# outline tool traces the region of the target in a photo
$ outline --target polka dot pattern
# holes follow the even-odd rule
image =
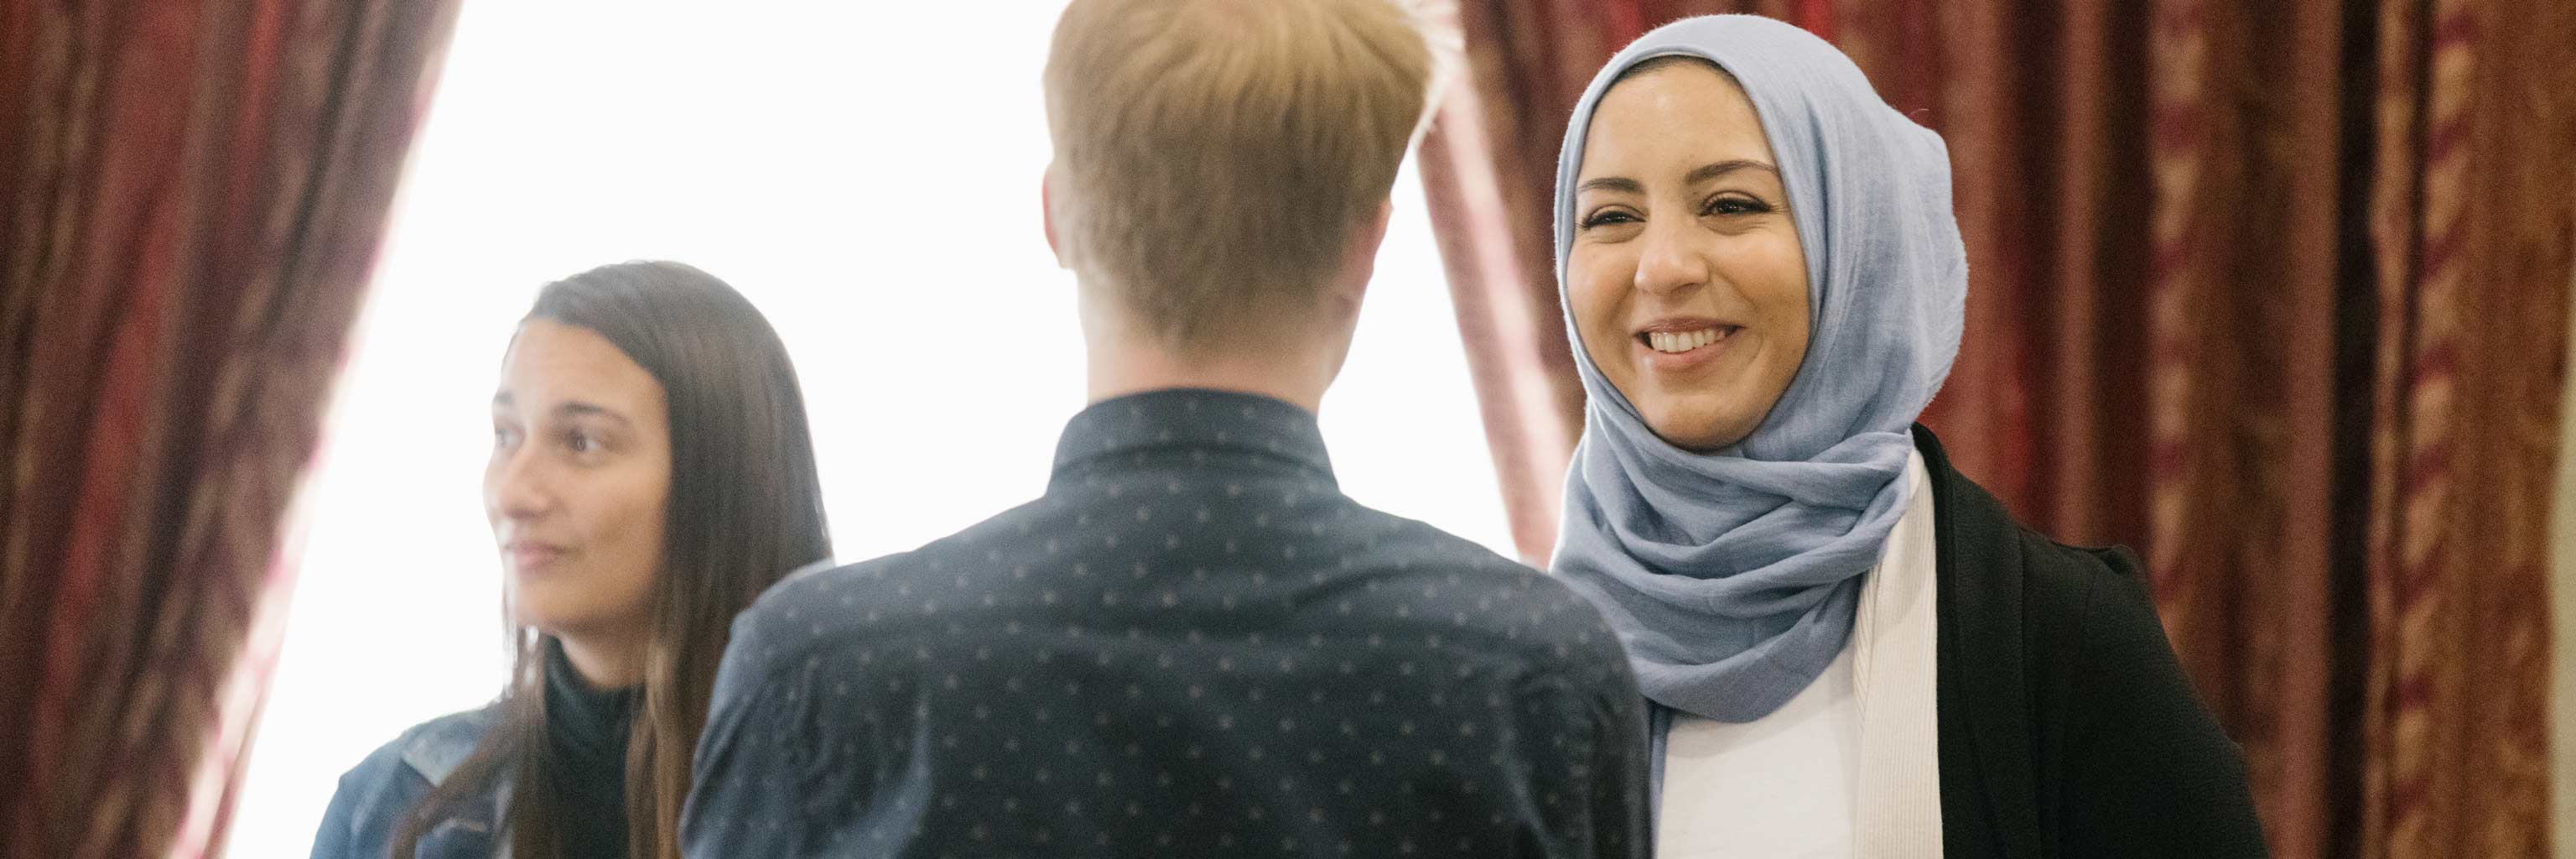
[[[692,859],[839,856],[1646,856],[1644,713],[1616,639],[1592,607],[1553,580],[1431,527],[1361,507],[1339,494],[1311,414],[1275,399],[1205,391],[1166,391],[1113,399],[1084,410],[1066,428],[1047,495],[921,550],[788,579],[739,618],[722,669],[683,825]]]

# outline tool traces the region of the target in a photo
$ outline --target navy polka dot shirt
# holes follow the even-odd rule
[[[693,859],[824,857],[1292,856],[1644,857],[1649,849],[1642,702],[1615,637],[1590,605],[1542,575],[1430,526],[1363,508],[1338,492],[1313,416],[1287,402],[1242,394],[1177,389],[1116,398],[1081,411],[1064,432],[1044,497],[912,552],[789,578],[738,619],[723,663],[684,818],[685,854]]]

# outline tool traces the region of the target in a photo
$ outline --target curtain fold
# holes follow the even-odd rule
[[[253,712],[232,682],[262,599],[275,597],[288,571],[275,565],[280,520],[315,445],[320,420],[454,7],[453,0],[309,0],[101,2],[0,1],[0,405],[0,700],[0,856],[56,859],[207,855],[215,850]]]
[[[2568,311],[2576,177],[2576,7],[2477,0],[2386,1],[2365,21],[2377,34],[2367,232],[2353,256],[2371,261],[2374,322],[2366,553],[2371,660],[2367,667],[2362,846],[2391,855],[2542,855],[2548,850],[2549,504],[2566,352],[2558,334]]]
[[[1460,0],[1467,75],[1434,124],[1479,144],[1426,146],[1423,170],[1522,555],[1543,561],[1554,539],[1555,499],[1580,412],[1552,285],[1548,221],[1554,153],[1573,100],[1600,62],[1641,31],[1681,15],[1733,11],[1782,17],[1837,42],[1887,98],[1948,140],[1971,274],[1967,337],[1950,381],[1927,415],[1964,469],[2033,525],[2070,542],[2131,544],[2145,553],[2167,628],[2203,695],[2245,748],[2277,856],[2543,855],[2547,852],[2548,526],[2576,206],[2576,8],[2495,0],[2299,0],[2261,5],[2182,0],[2113,4],[1908,0],[1582,4]],[[1534,336],[1499,330],[1526,318],[1544,329]]]

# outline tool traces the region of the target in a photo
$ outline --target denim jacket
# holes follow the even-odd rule
[[[311,859],[389,859],[395,832],[414,805],[449,776],[472,752],[499,717],[497,705],[449,715],[415,726],[370,754],[342,777],[317,834]],[[417,859],[508,859],[508,844],[496,836],[500,814],[510,792],[505,777],[486,801],[473,801],[426,830],[418,844]]]

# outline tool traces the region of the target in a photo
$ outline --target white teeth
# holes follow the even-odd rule
[[[1675,353],[1687,352],[1716,342],[1722,336],[1719,329],[1711,328],[1688,332],[1647,332],[1650,348],[1660,352]]]

